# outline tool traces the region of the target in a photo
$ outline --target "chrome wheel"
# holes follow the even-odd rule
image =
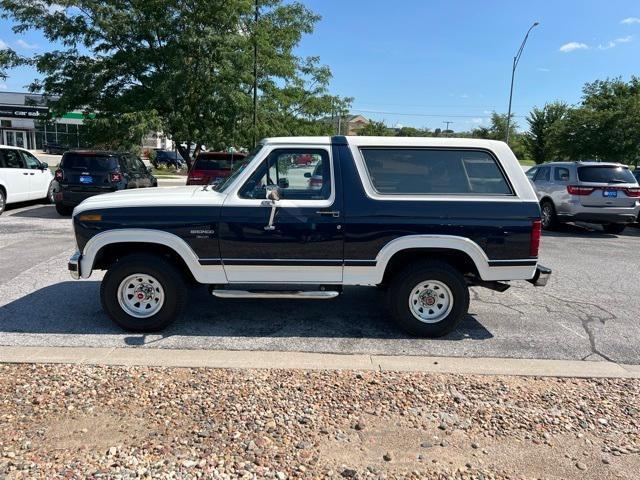
[[[162,307],[164,303],[165,297],[164,291],[159,281],[150,275],[141,273],[128,276],[120,283],[117,293],[119,305],[129,315],[136,318],[147,318],[152,316],[158,312]]]
[[[453,296],[448,286],[440,281],[434,280],[429,280],[416,285],[412,290],[409,300],[409,308],[414,317],[420,321],[426,323],[436,323],[442,321],[451,311],[453,307]]]

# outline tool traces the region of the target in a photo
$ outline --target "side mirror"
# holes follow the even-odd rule
[[[41,162],[40,168],[44,171],[45,170],[49,168],[49,167],[48,163],[44,162]]]
[[[281,197],[281,189],[279,186],[273,185],[268,185],[265,187],[266,191],[266,199],[271,200],[269,201],[275,202],[279,201]]]
[[[311,176],[311,172],[306,172],[305,174],[304,172],[304,177],[307,178],[311,178],[312,174]]]
[[[280,178],[278,182],[278,186],[282,189],[289,188],[289,182],[287,178]]]

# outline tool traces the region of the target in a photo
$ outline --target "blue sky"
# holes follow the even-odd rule
[[[608,77],[640,75],[640,0],[542,0],[528,1],[486,0],[482,2],[467,0],[432,1],[424,0],[303,0],[305,4],[323,17],[313,34],[304,38],[299,50],[301,55],[317,55],[333,70],[332,93],[355,97],[354,111],[390,124],[433,128],[444,127],[443,121],[452,121],[451,128],[459,132],[486,123],[489,111],[506,112],[512,59],[526,31],[535,20],[541,24],[532,32],[517,71],[513,109],[522,128],[525,124],[524,118],[533,106],[557,99],[573,103],[578,102],[584,82]],[[17,36],[12,33],[6,20],[0,20],[0,41],[23,53],[43,50],[47,43],[36,31]],[[1,90],[22,91],[33,77],[33,71],[14,71],[8,80],[0,84]]]

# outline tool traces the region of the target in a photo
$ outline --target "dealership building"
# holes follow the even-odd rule
[[[41,149],[44,143],[56,143],[75,148],[83,146],[83,113],[79,111],[70,112],[54,119],[48,119],[49,109],[44,96],[37,94],[10,92],[0,92],[0,144],[20,147],[32,150]]]
[[[0,144],[25,148],[31,150],[41,150],[44,143],[55,143],[72,149],[89,146],[85,142],[83,121],[86,115],[81,111],[74,111],[55,118],[49,118],[50,111],[44,95],[13,92],[0,92]],[[172,142],[164,135],[158,132],[151,132],[141,140],[142,148],[173,148]]]

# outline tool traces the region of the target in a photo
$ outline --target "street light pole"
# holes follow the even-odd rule
[[[259,4],[258,0],[255,0],[254,24],[253,41],[254,42],[253,49],[253,106],[252,133],[253,147],[256,147],[257,143],[257,120],[258,98],[258,47],[256,35],[257,35],[257,27],[259,19]]]
[[[528,30],[525,36],[519,49],[513,59],[513,63],[512,70],[510,91],[508,113],[507,117],[506,134],[506,138],[505,140],[508,145],[510,134],[510,126],[511,116],[512,102],[515,72],[526,43],[531,30],[535,27],[539,25],[539,22],[535,21]]]

